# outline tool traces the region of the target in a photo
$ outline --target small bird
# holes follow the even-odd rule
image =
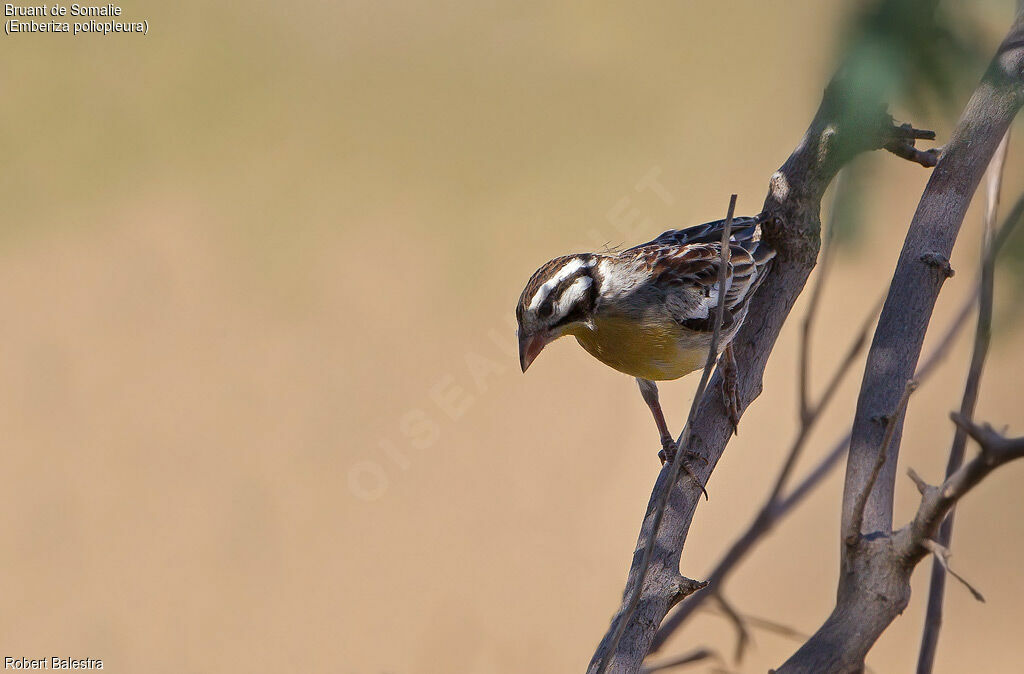
[[[718,275],[724,219],[680,230],[669,230],[650,242],[616,253],[584,253],[558,257],[541,266],[527,283],[516,309],[521,367],[524,373],[548,343],[571,334],[588,353],[612,368],[636,378],[641,394],[651,411],[661,437],[661,461],[672,461],[676,447],[659,402],[656,381],[677,379],[704,366],[712,341],[719,295]],[[761,238],[761,217],[733,218],[730,236],[730,257],[725,279],[725,309],[718,345],[725,397],[734,429],[739,415],[731,342],[746,316],[751,297],[770,270],[775,253]]]

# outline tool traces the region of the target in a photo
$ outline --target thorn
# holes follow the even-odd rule
[[[905,123],[898,126],[894,122],[892,131],[894,136],[905,139],[912,139],[933,140],[937,137],[935,131],[914,128],[911,123]]]
[[[932,252],[923,254],[919,259],[922,262],[937,269],[943,274],[945,278],[950,278],[954,276],[955,272],[952,268],[947,257],[938,253]]]
[[[925,495],[928,490],[933,488],[924,480],[920,476],[913,468],[908,468],[908,476],[914,483],[921,495]]]
[[[688,578],[680,574],[673,580],[672,587],[672,593],[673,601],[677,602],[708,586],[708,581],[699,581]]]
[[[950,568],[948,561],[952,554],[946,547],[931,539],[926,539],[921,542],[922,547],[930,551],[943,569],[966,587],[978,602],[986,603],[983,595],[976,589],[965,579]]]

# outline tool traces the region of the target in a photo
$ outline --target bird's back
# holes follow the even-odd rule
[[[575,335],[585,349],[613,368],[632,375],[651,380],[674,379],[703,365],[714,328],[715,309],[719,298],[718,275],[724,219],[684,229],[667,231],[651,241],[626,250],[598,265],[599,271],[603,272],[602,296],[593,318],[593,330],[581,329]],[[729,343],[745,318],[750,298],[768,273],[775,252],[761,240],[761,219],[754,217],[734,218],[730,236],[730,259],[726,275],[725,312],[719,350]]]
[[[716,245],[720,244],[726,220],[722,219],[682,229],[669,230],[648,242],[633,247],[623,252],[627,254],[651,247],[678,247],[690,244],[705,244]],[[761,217],[734,217],[731,224],[730,242],[732,246],[738,246],[751,255],[757,264],[764,264],[774,257],[774,251],[761,241]]]

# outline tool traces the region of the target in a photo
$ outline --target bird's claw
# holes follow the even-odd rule
[[[729,345],[718,361],[722,376],[721,381],[721,390],[726,412],[733,429],[733,434],[738,434],[738,425],[740,417],[740,404],[738,389],[738,374],[735,359],[732,353],[731,345]]]
[[[670,437],[662,438],[662,449],[657,453],[662,465],[673,462],[677,449],[677,444],[675,440]]]
[[[689,461],[694,460],[698,461],[703,465],[707,465],[707,459],[698,453],[691,450],[687,450],[682,457],[682,468],[694,481],[699,486],[706,500],[710,499],[708,493],[702,482],[691,467]],[[678,450],[677,442],[668,436],[662,440],[663,449],[659,451],[658,455],[663,466],[674,461]]]

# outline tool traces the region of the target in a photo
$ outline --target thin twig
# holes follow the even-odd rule
[[[715,652],[706,648],[702,648],[666,661],[646,666],[641,669],[641,674],[650,674],[675,668],[698,663],[710,659],[720,660],[720,656]]]
[[[783,637],[795,640],[801,640],[806,639],[809,635],[801,631],[786,625],[770,620],[746,614],[742,614],[743,619],[752,627],[772,632]]]
[[[788,625],[760,617],[742,613],[738,610],[718,591],[714,591],[705,596],[713,597],[718,608],[714,609],[714,605],[706,607],[706,611],[725,617],[733,624],[737,632],[737,642],[734,655],[734,662],[739,664],[744,654],[748,644],[753,642],[751,628],[767,631],[790,639],[799,640],[806,639],[808,635]]]
[[[881,307],[880,299],[871,312],[865,319],[856,337],[826,386],[820,398],[801,415],[801,426],[787,456],[787,457],[770,493],[769,504],[777,501],[790,476],[815,425],[841,385],[846,375],[867,343],[867,337]]]
[[[950,417],[956,425],[964,429],[967,433],[980,447],[982,460],[991,465],[1001,464],[1015,459],[1024,457],[1024,437],[1012,438],[1005,437],[988,424],[980,425],[971,420],[956,413],[951,413]],[[948,482],[943,484],[943,492],[947,489],[960,489],[958,485]],[[945,498],[958,495],[956,493],[952,493]]]
[[[886,421],[886,429],[881,443],[878,449],[876,459],[869,477],[863,490],[857,494],[851,514],[850,525],[845,538],[846,545],[855,545],[860,539],[861,529],[863,522],[864,512],[869,495],[885,462],[888,451],[895,433],[895,429],[906,410],[910,396],[917,389],[918,383],[912,379],[907,381],[896,409]]]
[[[721,238],[718,277],[718,301],[715,316],[714,328],[704,369],[692,402],[686,423],[677,443],[677,450],[669,467],[670,477],[665,483],[659,498],[632,594],[624,610],[618,618],[607,655],[598,666],[597,674],[605,672],[617,650],[623,634],[638,604],[657,538],[658,532],[672,489],[677,481],[688,450],[691,424],[705,393],[712,369],[717,359],[726,299],[725,285],[731,253],[730,245],[731,229],[738,195],[732,194],[730,200]]]
[[[746,626],[746,622],[737,610],[728,602],[719,590],[713,593],[715,599],[724,615],[730,620],[737,632],[737,639],[734,654],[734,662],[738,664],[741,662],[747,645],[751,640],[751,636]]]
[[[922,150],[916,148],[911,142],[901,141],[893,141],[886,145],[884,149],[899,157],[919,164],[925,167],[930,168],[936,165],[941,154],[941,150],[937,148]]]
[[[948,548],[930,539],[922,540],[922,546],[929,550],[933,554],[937,564],[947,573],[951,575],[968,589],[976,600],[983,603],[985,602],[984,596],[963,577],[951,569],[949,564],[949,560],[951,553]]]
[[[968,419],[973,417],[979,394],[981,378],[990,344],[994,293],[994,269],[996,253],[996,223],[1002,180],[1010,134],[1008,130],[994,155],[988,169],[981,266],[981,299],[971,360],[960,408],[960,414]],[[945,586],[945,572],[949,570],[946,558],[934,550],[935,561],[932,569],[925,623],[917,667],[917,674],[928,674],[932,672],[941,627]],[[946,472],[947,479],[963,465],[967,434],[958,426],[950,449]],[[945,551],[951,545],[955,508],[946,517],[935,537],[934,544]],[[1011,223],[1005,229],[1013,229]]]

